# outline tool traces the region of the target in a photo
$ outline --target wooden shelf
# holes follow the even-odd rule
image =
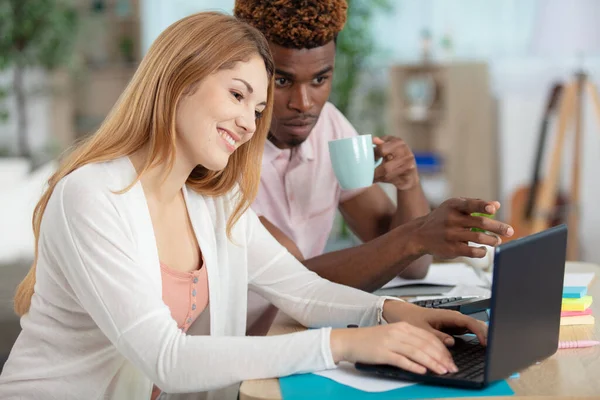
[[[442,168],[448,183],[449,197],[472,197],[493,200],[498,198],[498,157],[497,134],[494,104],[489,82],[489,72],[486,63],[475,63],[400,65],[392,67],[390,71],[389,103],[389,131],[406,141],[414,152],[432,152],[441,156],[444,161]],[[430,105],[420,118],[411,118],[411,103],[419,104],[419,100]]]

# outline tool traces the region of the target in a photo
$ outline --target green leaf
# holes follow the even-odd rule
[[[38,67],[49,69],[64,65],[68,65],[73,54],[77,35],[78,23],[78,16],[72,0],[0,0],[0,70],[13,66],[18,70],[24,70],[28,67]],[[8,114],[6,107],[0,99],[0,121],[6,121]],[[26,107],[26,99],[23,99],[18,106],[17,113],[23,112]],[[18,125],[18,134],[28,136],[24,126]],[[30,154],[30,150],[26,144],[21,151],[25,154]],[[22,93],[23,88],[14,88]]]
[[[0,0],[0,70],[14,65],[40,67],[51,69],[68,63],[73,53],[78,27],[78,16],[76,10],[69,0]]]
[[[353,92],[365,67],[367,60],[378,51],[373,38],[370,34],[373,16],[378,13],[392,10],[391,2],[387,0],[347,0],[348,6],[346,25],[338,36],[336,46],[336,65],[331,96],[331,100],[344,115],[348,112]]]

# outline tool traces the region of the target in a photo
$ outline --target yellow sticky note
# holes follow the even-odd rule
[[[562,304],[561,311],[583,311],[590,307],[592,303],[592,296],[585,296],[581,298],[562,298]]]

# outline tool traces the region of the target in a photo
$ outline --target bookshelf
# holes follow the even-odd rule
[[[388,112],[390,132],[406,141],[417,157],[426,160],[434,159],[441,160],[438,168],[432,168],[434,163],[426,162],[419,167],[424,190],[430,180],[443,190],[443,194],[428,197],[434,208],[445,197],[474,197],[493,200],[498,198],[498,151],[494,104],[489,81],[489,72],[486,63],[466,62],[462,63],[436,64],[432,63],[395,65],[390,69],[389,104]]]

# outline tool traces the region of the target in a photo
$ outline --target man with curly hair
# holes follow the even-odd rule
[[[447,258],[462,256],[485,257],[486,248],[469,246],[468,241],[493,246],[500,242],[497,237],[472,232],[470,227],[480,227],[500,235],[511,235],[512,228],[495,220],[471,216],[472,212],[496,213],[500,203],[469,199],[450,199],[431,213],[421,187],[413,153],[401,139],[396,137],[373,138],[376,156],[384,159],[375,172],[375,182],[391,183],[397,188],[397,206],[377,184],[360,190],[342,190],[335,177],[328,152],[328,141],[359,135],[347,119],[328,101],[334,69],[337,36],[345,24],[347,7],[345,0],[235,0],[234,15],[257,28],[267,37],[276,65],[274,114],[263,158],[260,191],[252,207],[273,236],[312,271],[329,280],[368,291],[376,290],[397,275],[407,278],[423,278],[427,273],[432,255]],[[348,225],[364,244],[349,249],[323,254],[338,208]],[[276,312],[275,308],[251,293],[248,305],[248,325],[250,334],[265,334]]]

